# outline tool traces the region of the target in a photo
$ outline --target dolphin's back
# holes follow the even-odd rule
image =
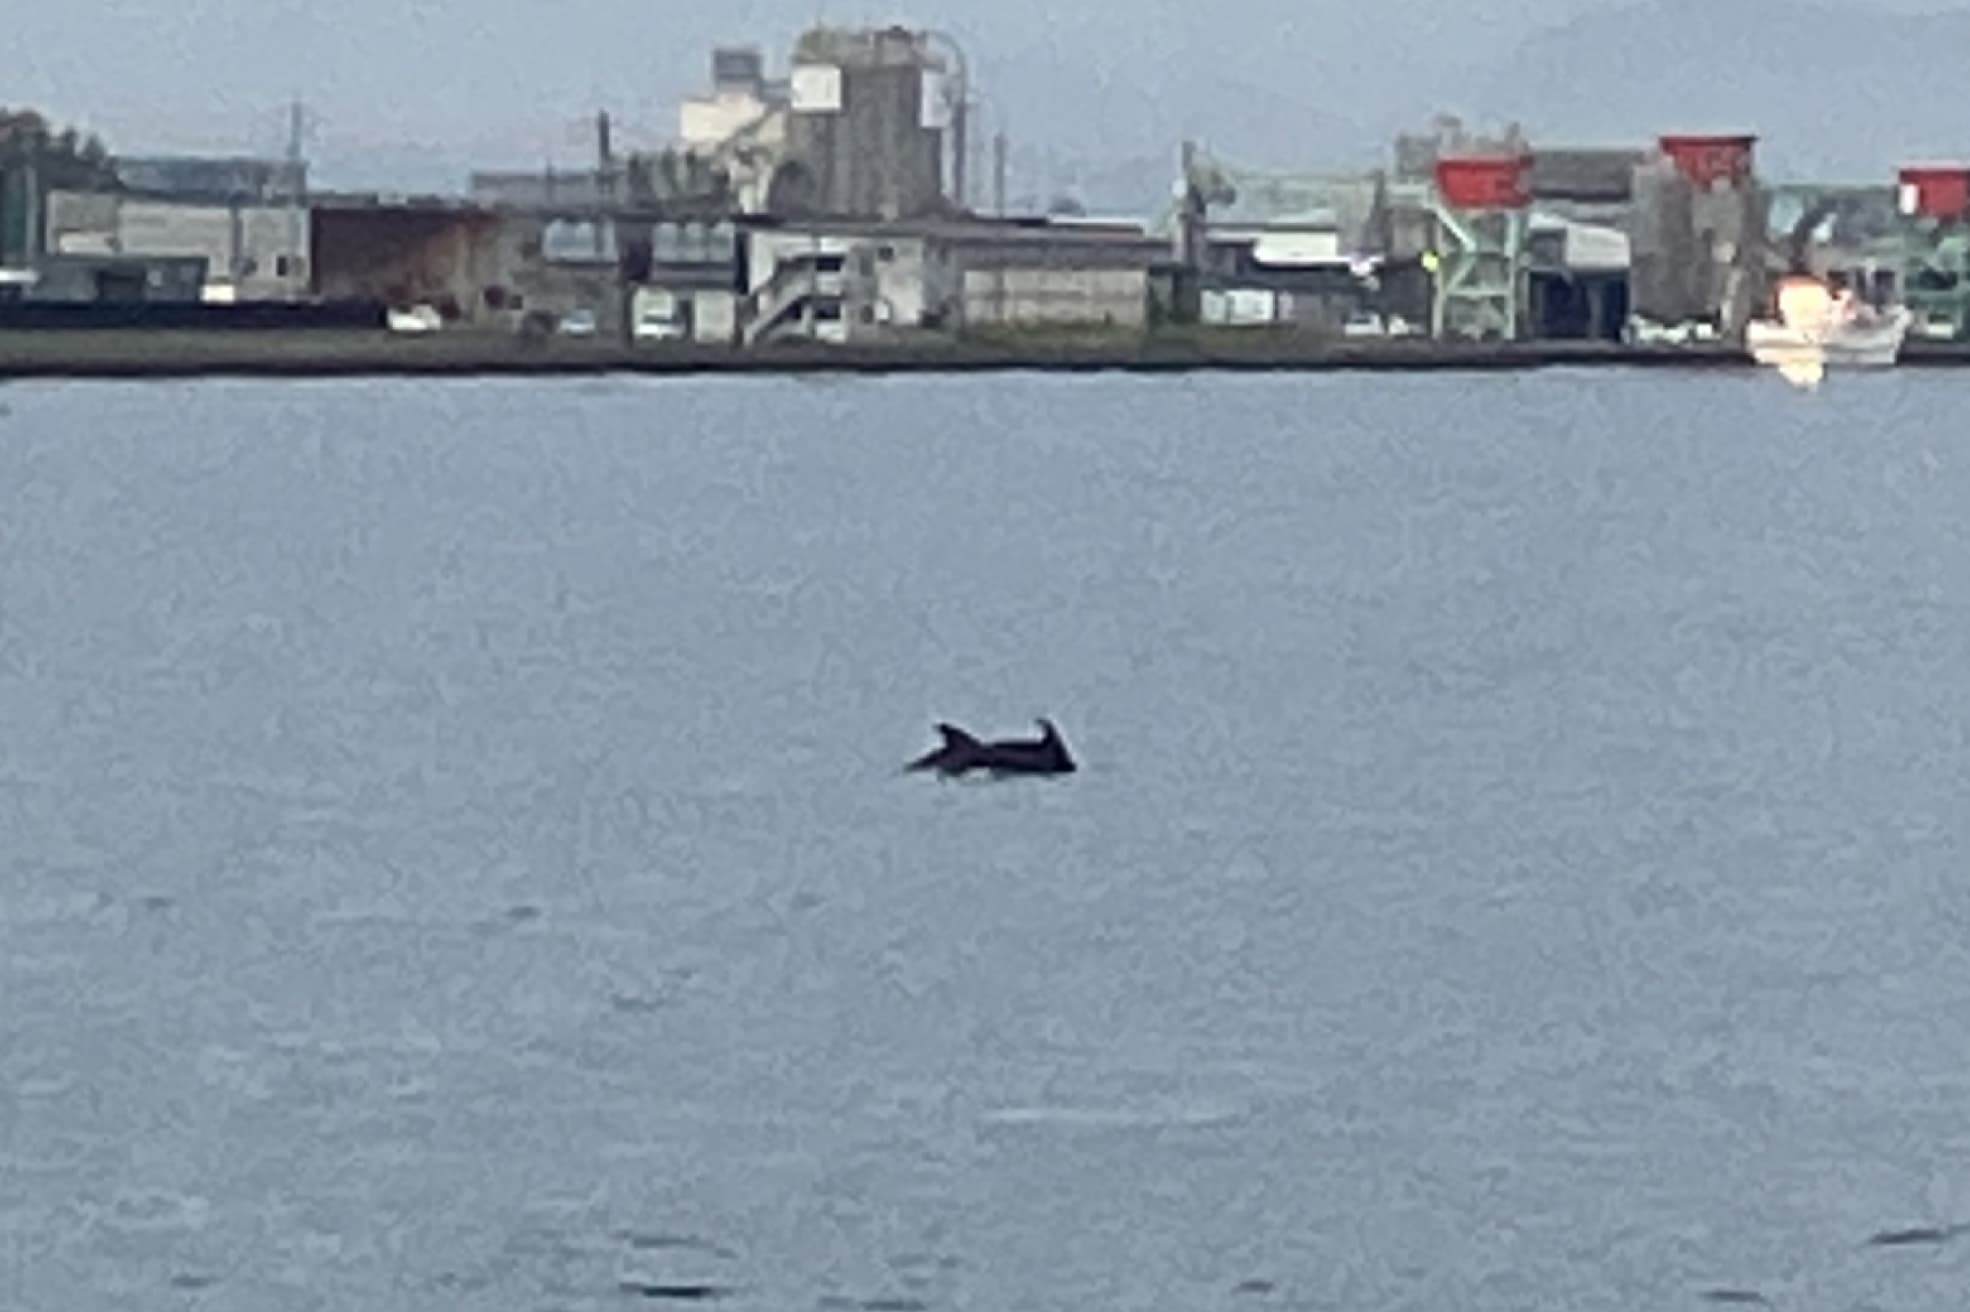
[[[938,748],[911,762],[907,769],[914,771],[935,769],[947,774],[960,773],[973,767],[985,753],[983,745],[970,733],[952,724],[940,722],[935,726],[943,741]]]
[[[983,745],[975,736],[960,727],[948,723],[940,722],[935,726],[943,740],[941,751],[975,751]]]
[[[1041,739],[985,742],[958,726],[940,721],[935,726],[942,739],[941,746],[910,763],[907,769],[917,771],[934,769],[945,775],[960,775],[975,769],[984,769],[996,774],[1060,774],[1076,772],[1076,764],[1051,722],[1041,721],[1043,732]]]

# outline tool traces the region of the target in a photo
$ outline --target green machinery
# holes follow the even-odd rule
[[[1447,203],[1447,197],[1432,204],[1437,234],[1434,248],[1424,259],[1434,281],[1432,337],[1514,341],[1520,337],[1529,269],[1527,250],[1528,214],[1522,204],[1483,203],[1466,196],[1461,203]]]
[[[1912,166],[1901,170],[1898,193],[1902,245],[1901,298],[1915,315],[1915,331],[1922,336],[1963,340],[1970,337],[1970,167],[1956,165]]]

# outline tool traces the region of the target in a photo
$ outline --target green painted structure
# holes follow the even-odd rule
[[[1516,152],[1508,154],[1440,157],[1435,164],[1433,208],[1437,238],[1425,264],[1434,273],[1435,290],[1432,317],[1433,338],[1512,342],[1524,336],[1530,265],[1528,249],[1531,153]]]
[[[1959,341],[1970,339],[1970,165],[1905,166],[1900,173],[1897,196],[1902,222],[1903,255],[1901,273],[1902,297],[1915,316],[1916,330],[1921,336]]]

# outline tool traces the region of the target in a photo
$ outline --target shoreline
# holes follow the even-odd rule
[[[668,344],[629,346],[614,342],[546,340],[464,332],[415,337],[374,330],[299,329],[243,332],[112,329],[0,332],[0,379],[158,379],[215,376],[314,378],[373,376],[787,375],[1024,372],[1486,372],[1565,368],[1758,369],[1741,348],[1718,344],[1634,347],[1602,342],[1558,341],[1476,344],[1405,340],[1339,340],[1298,336],[1176,334],[1101,340],[1043,336],[995,341],[933,341],[852,345],[786,344],[750,350]],[[1907,346],[1898,367],[1970,366],[1970,343],[1921,342]]]

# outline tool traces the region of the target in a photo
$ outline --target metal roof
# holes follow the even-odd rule
[[[1535,198],[1599,201],[1625,201],[1632,196],[1633,170],[1647,159],[1647,152],[1639,149],[1567,148],[1540,148],[1533,151],[1528,189]]]

